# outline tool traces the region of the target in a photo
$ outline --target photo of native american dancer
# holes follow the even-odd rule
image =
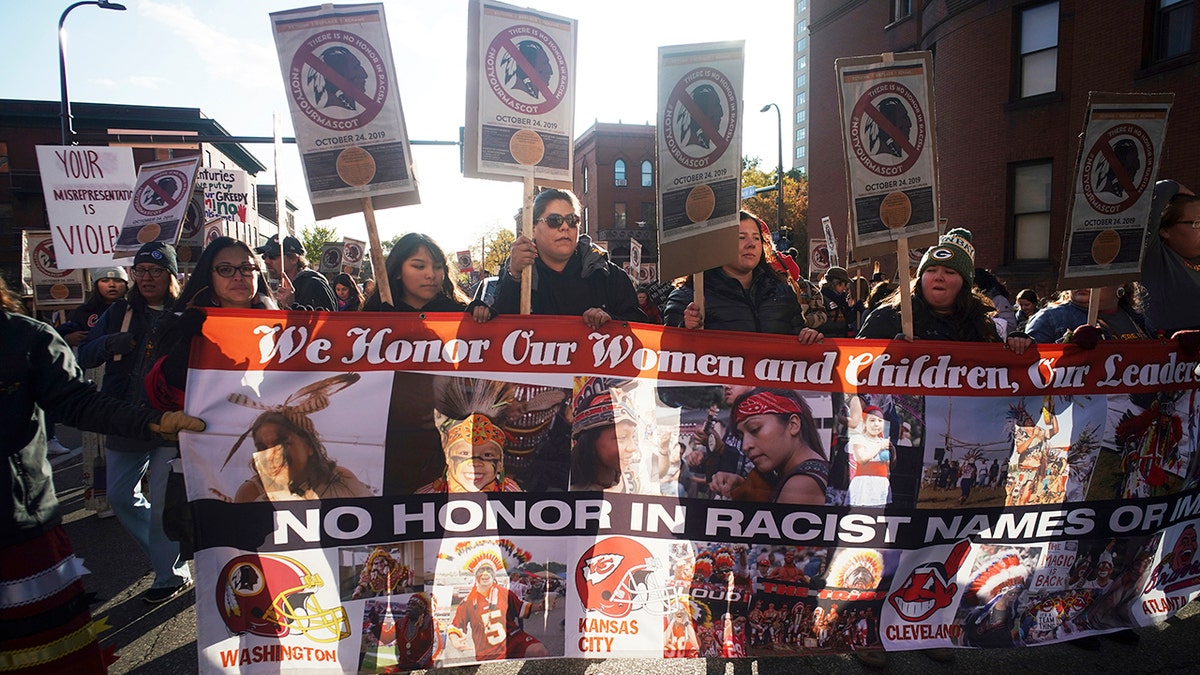
[[[434,617],[435,606],[432,596],[422,591],[406,596],[400,595],[368,600],[364,607],[361,647],[358,671],[362,673],[395,673],[432,668],[445,647],[446,635]]]
[[[523,548],[506,539],[442,540],[437,557],[432,593],[439,610],[437,616],[447,631],[447,647],[439,665],[453,665],[502,659],[523,659],[562,655],[564,626],[561,594],[565,592],[565,564],[552,558],[557,547],[554,541],[526,537]]]
[[[1012,506],[1062,503],[1068,501],[1081,501],[1090,481],[1104,427],[1107,404],[1104,397],[1092,396],[1058,397],[1047,396],[1022,399],[1009,410],[1013,426],[1013,451],[1008,463],[1006,504]]]
[[[884,506],[895,503],[912,505],[916,498],[916,486],[922,466],[924,427],[922,397],[875,394],[850,395],[834,394],[833,405],[837,411],[834,441],[831,451],[830,501],[835,504],[857,506]]]
[[[188,483],[207,486],[203,494],[188,494],[191,499],[206,498],[240,502],[309,500],[371,497],[381,495],[380,472],[383,460],[383,430],[370,425],[345,424],[343,420],[386,413],[373,388],[384,380],[377,373],[298,373],[275,374],[269,386],[256,382],[256,373],[223,373],[211,375],[207,386],[189,390],[189,407],[196,406],[211,420],[208,433],[184,445],[185,472],[202,478]]]
[[[968,575],[969,580],[961,596],[954,623],[963,629],[952,636],[956,645],[976,647],[997,647],[1014,646],[1016,638],[1016,628],[1037,563],[1045,553],[1045,546],[981,545],[975,546],[975,558]]]
[[[1007,411],[1022,399],[1014,399],[927,396],[925,400],[924,464],[916,507],[931,509],[996,506],[1005,505],[1005,487],[1013,448],[1012,427]]]
[[[1166,391],[1157,393],[1112,395],[1107,397],[1108,407],[1107,425],[1087,497],[1091,500],[1140,498],[1169,495],[1200,481],[1200,463],[1197,453],[1200,442],[1200,391],[1186,391]]]
[[[424,542],[400,542],[370,546],[352,546],[338,549],[339,561],[339,587],[343,601],[402,594],[422,590],[427,582],[432,582],[432,569],[424,571]]]
[[[419,493],[522,492],[522,487],[505,473],[504,457],[509,436],[499,423],[503,413],[512,400],[512,389],[503,382],[452,377],[436,377],[434,386],[435,402],[434,418],[441,436],[445,462],[442,476],[415,491]]]

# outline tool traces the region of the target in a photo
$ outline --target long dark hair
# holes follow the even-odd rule
[[[338,463],[330,457],[324,445],[314,430],[296,422],[293,416],[277,411],[265,411],[254,420],[249,433],[253,442],[255,433],[265,424],[274,423],[294,435],[301,437],[312,448],[313,453],[308,462],[306,476],[301,479],[294,479],[289,482],[289,491],[300,496],[305,495],[304,484],[315,491],[331,483],[336,476]],[[255,468],[251,459],[251,469]]]
[[[765,273],[780,282],[791,286],[786,273],[775,270],[767,261],[767,245],[774,245],[764,238],[761,245],[760,257],[753,274]],[[749,220],[755,223],[761,237],[765,222],[755,214],[744,209],[739,211],[739,222]],[[681,286],[691,287],[694,282],[694,275],[689,275],[681,280],[676,280],[676,286]]]
[[[334,289],[336,298],[336,286],[341,285],[347,287],[350,291],[350,296],[346,301],[346,307],[344,311],[355,311],[362,305],[362,297],[357,285],[349,275],[345,273],[340,273],[334,279],[332,285]]]
[[[612,477],[601,477],[600,473],[602,469],[607,471],[611,468],[603,465],[600,460],[595,448],[599,435],[610,427],[615,426],[615,422],[583,430],[575,440],[572,450],[570,473],[571,484],[574,488],[595,485],[606,489],[620,482],[620,467],[612,472]]]
[[[960,333],[969,336],[965,341],[982,342],[1002,342],[990,315],[995,310],[991,300],[974,289],[964,279],[949,316],[951,322],[960,327]],[[912,280],[912,301],[914,328],[914,334],[920,334],[933,317],[934,313],[923,295],[920,276]],[[893,293],[883,300],[880,306],[888,306],[900,312],[901,294],[898,287]]]
[[[0,274],[0,310],[8,313],[17,314],[24,314],[24,308],[18,296],[9,289],[3,276]]]
[[[446,271],[441,290],[443,295],[464,305],[470,301],[452,280],[453,273],[442,250],[433,239],[426,235],[418,233],[410,233],[403,236],[392,248],[388,255],[385,266],[394,304],[403,300],[404,291],[400,277],[404,262],[415,255],[422,247],[428,251],[435,264],[444,267]],[[380,311],[382,305],[378,287],[364,304],[363,311]]]
[[[212,281],[214,261],[217,254],[230,247],[238,248],[248,255],[259,271],[257,277],[256,296],[252,304],[256,307],[276,308],[273,295],[267,283],[260,259],[246,243],[226,236],[217,238],[205,248],[196,263],[195,268],[175,303],[174,311],[182,311],[189,307],[218,307],[219,303],[212,290]]]
[[[735,411],[744,400],[759,393],[766,392],[791,400],[798,404],[800,412],[786,413],[775,413],[783,424],[792,415],[796,415],[800,418],[801,424],[800,440],[814,452],[824,459],[828,460],[828,454],[825,449],[809,404],[795,390],[785,389],[756,387],[741,394],[733,402],[732,407]]]

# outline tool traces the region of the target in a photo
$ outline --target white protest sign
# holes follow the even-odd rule
[[[853,254],[855,258],[893,253],[896,249],[895,241],[908,237],[910,246],[925,246],[936,242],[938,217],[936,149],[932,85],[932,59],[929,51],[838,59],[835,64],[839,83],[839,94],[851,216],[850,231],[853,235]]]
[[[659,265],[664,278],[672,278],[727,264],[737,256],[738,212],[740,207],[742,94],[744,63],[744,41],[659,47],[657,147],[658,159]]]
[[[195,178],[201,157],[193,156],[143,164],[139,169],[132,197],[128,203],[123,224],[114,247],[113,258],[132,257],[143,244],[157,241],[174,244],[178,241],[182,222],[190,203]]]
[[[37,146],[36,150],[51,235],[54,241],[57,262],[61,269],[76,269],[110,266],[116,240],[133,192],[136,174],[132,151],[130,147],[50,146]]]
[[[328,5],[270,13],[297,142],[316,219],[361,212],[363,198],[371,197],[374,210],[420,203],[408,139],[382,4]]]
[[[515,181],[532,175],[540,184],[568,188],[572,186],[574,101],[576,77],[575,64],[577,25],[576,20],[497,2],[473,0],[469,5],[466,129],[464,141],[464,176]]]
[[[1144,254],[1145,235],[1173,94],[1105,94],[1093,92],[1089,97],[1088,115],[1072,195],[1071,216],[1062,258],[1060,288],[1080,287],[1080,279],[1091,287],[1119,284],[1139,278]]]

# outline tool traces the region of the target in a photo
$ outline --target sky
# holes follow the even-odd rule
[[[198,108],[235,136],[271,136],[273,114],[280,115],[283,136],[294,135],[268,14],[273,11],[306,7],[316,3],[267,0],[123,0],[129,10],[122,12],[81,5],[66,18],[66,58],[70,101]],[[657,102],[657,52],[659,46],[733,40],[746,41],[742,155],[762,157],[764,167],[773,167],[779,149],[775,111],[758,112],[766,103],[778,103],[783,115],[785,169],[790,168],[794,46],[793,4],[788,0],[746,0],[742,2],[651,0],[539,0],[532,8],[579,21],[574,136],[578,137],[595,122],[653,124]],[[467,0],[386,0],[384,4],[409,139],[455,141],[465,120]],[[422,204],[376,211],[381,240],[416,230],[431,236],[450,252],[477,243],[486,230],[509,226],[521,200],[521,183],[463,179],[456,146],[413,146]],[[21,60],[21,65],[0,70],[0,98],[60,100],[56,24],[70,0],[30,2],[0,1],[7,26],[6,53]],[[278,164],[281,189],[301,207],[297,227],[313,223],[296,146],[285,145]],[[326,221],[342,236],[366,239],[365,221],[359,214]],[[275,183],[271,145],[247,145],[247,149],[270,169],[256,178],[260,184]]]

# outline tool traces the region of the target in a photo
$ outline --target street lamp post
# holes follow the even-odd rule
[[[777,228],[781,236],[785,236],[788,233],[784,230],[783,209],[783,168],[782,119],[781,112],[777,104],[773,103],[769,103],[762,108],[759,112],[767,112],[770,108],[774,107],[777,114],[778,146],[777,182],[776,193],[777,219]]]
[[[102,9],[109,9],[119,11],[127,10],[124,5],[106,0],[84,0],[70,5],[63,12],[60,17],[58,35],[58,44],[60,75],[61,107],[60,109],[62,146],[73,143],[73,129],[67,85],[65,56],[63,35],[65,21],[69,13],[75,8],[85,5],[95,5]]]

